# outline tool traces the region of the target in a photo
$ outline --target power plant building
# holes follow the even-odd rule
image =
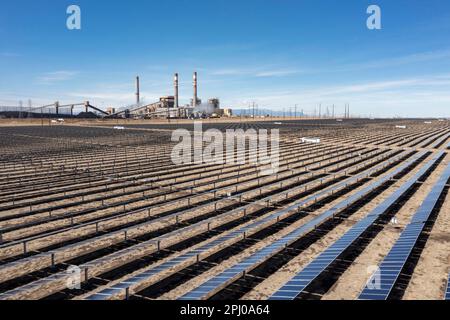
[[[227,111],[220,109],[220,100],[217,98],[211,98],[204,104],[198,96],[198,76],[197,72],[194,72],[193,77],[193,96],[190,101],[189,105],[180,106],[179,99],[179,76],[177,72],[174,76],[174,95],[161,97],[158,102],[157,102],[143,106],[141,106],[139,77],[136,77],[136,107],[128,112],[120,112],[121,115],[137,118],[202,118],[228,116],[232,114],[230,109],[226,109]]]

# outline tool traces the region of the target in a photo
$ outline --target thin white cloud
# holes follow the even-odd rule
[[[62,71],[49,72],[42,75],[37,78],[38,82],[42,84],[49,84],[66,81],[73,79],[75,76],[79,74],[79,73],[80,72],[76,71],[60,70]]]
[[[96,92],[74,92],[76,93],[71,93],[68,95],[77,98],[84,98],[88,97],[92,99],[114,100],[119,101],[128,100],[132,101],[134,94],[132,93],[116,93]]]
[[[269,71],[263,71],[255,74],[257,75],[254,76],[259,77],[282,77],[297,74],[301,72],[297,70],[271,70]]]
[[[220,43],[216,44],[206,45],[201,45],[194,48],[195,52],[212,51],[217,51],[224,52],[222,51],[232,52],[236,52],[250,50],[254,49],[261,46],[261,44],[255,43]]]
[[[290,88],[281,91],[259,92],[245,92],[245,95],[234,94],[231,98],[226,100],[221,104],[237,108],[242,108],[254,101],[259,104],[261,108],[272,108],[277,110],[288,109],[298,103],[299,108],[311,113],[318,110],[318,106],[321,102],[323,112],[334,104],[337,110],[347,103],[351,103],[354,114],[384,116],[393,116],[397,115],[406,117],[419,116],[450,116],[448,105],[450,101],[450,82],[447,75],[432,76],[353,84],[338,86],[325,86],[318,88],[298,90]]]
[[[293,68],[278,69],[274,69],[259,67],[261,68],[227,68],[211,71],[210,74],[214,76],[243,76],[260,78],[269,77],[282,77],[300,73],[300,71]]]
[[[345,72],[358,71],[372,69],[377,69],[398,67],[409,64],[415,64],[438,60],[450,59],[450,50],[435,50],[437,51],[419,52],[397,57],[387,58],[357,63],[347,63],[340,62],[339,65],[331,65],[324,68],[321,67],[317,68],[311,68],[305,69],[303,73],[313,74],[324,73],[332,73]]]
[[[363,66],[370,68],[388,67],[392,66],[423,62],[437,60],[446,59],[450,58],[450,50],[439,50],[435,51],[421,52],[394,58],[385,59],[378,61],[371,62],[364,65]]]
[[[251,73],[249,70],[244,69],[240,69],[236,68],[236,69],[231,68],[229,69],[222,69],[216,70],[211,72],[211,75],[222,76],[232,76],[243,75],[247,75]]]
[[[119,107],[127,106],[133,104],[136,98],[135,93],[125,92],[73,92],[66,95],[74,99],[83,100],[88,100],[95,105],[103,105]],[[154,93],[141,91],[141,101],[145,103],[150,103],[155,102],[159,100],[160,95]]]
[[[0,52],[0,56],[6,58],[11,58],[20,57],[21,55],[17,53],[11,52]]]

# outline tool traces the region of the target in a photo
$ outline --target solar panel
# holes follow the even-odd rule
[[[450,300],[450,275],[449,273],[449,278],[448,278],[446,290],[444,299],[446,300]]]
[[[429,193],[426,198],[402,233],[399,238],[381,264],[377,273],[372,276],[360,295],[358,299],[365,300],[386,300],[395,284],[406,262],[415,246],[418,239],[422,231],[444,188],[450,176],[450,164],[449,164]],[[381,286],[374,286],[371,284],[381,279]]]
[[[433,143],[431,147],[433,148],[437,148],[438,145],[447,140],[450,136],[450,134],[446,134],[448,135],[445,135],[437,140],[437,141]]]
[[[436,134],[434,134],[434,135],[428,138],[424,141],[420,143],[420,146],[424,147],[425,146],[434,140],[436,136]],[[433,148],[438,144],[437,142],[441,142],[443,138],[442,137],[438,139],[431,147]],[[447,135],[446,138],[448,137]]]
[[[148,249],[148,245],[154,245],[159,241],[165,240],[175,235],[176,236],[180,234],[180,229],[171,233],[166,234],[158,238],[145,242],[139,244],[139,245],[131,247],[117,252],[113,254],[119,258],[125,253],[130,250],[134,250],[139,247],[145,250]],[[205,222],[212,222],[218,219],[216,218],[218,217],[205,220],[197,224],[181,229],[183,231],[187,231],[197,229],[201,226],[203,227],[206,226]],[[281,217],[284,214],[286,214],[288,210],[292,210],[292,208],[288,208],[277,215]],[[109,237],[116,234],[123,234],[123,230],[110,234],[103,237]],[[271,199],[268,196],[267,199],[264,199],[257,201],[262,203]],[[358,177],[353,177],[345,181],[348,183]],[[346,184],[342,183],[336,188],[340,187],[342,188]],[[226,213],[226,216],[229,217],[233,211]],[[307,201],[311,201],[314,200],[314,197],[310,197]],[[301,202],[296,205],[301,206],[305,204],[305,203]],[[243,209],[236,209],[235,213],[239,211],[243,212]],[[102,262],[102,258],[99,259],[94,262]],[[106,260],[111,257],[111,255],[105,257]],[[262,223],[269,221],[269,219],[262,221]],[[304,185],[297,188],[304,188]],[[250,206],[256,204],[253,203],[248,205]],[[85,242],[90,243],[90,239]],[[80,244],[75,244],[72,246],[77,246]],[[52,255],[52,252],[46,254]],[[292,192],[293,188],[289,191]],[[29,284],[32,286],[33,283]],[[26,261],[21,261],[22,263]],[[0,295],[1,300],[2,295]]]
[[[410,179],[394,192],[382,203],[374,209],[364,218],[358,222],[339,239],[329,247],[301,271],[296,275],[281,288],[268,299],[270,300],[292,300],[302,293],[307,286],[330,266],[335,260],[341,254],[369,228],[384,211],[397,201],[397,199],[407,191],[438,159],[442,154],[442,152],[425,165]]]
[[[148,278],[153,276],[160,272],[174,267],[176,264],[187,263],[190,258],[192,262],[192,257],[205,253],[209,250],[229,240],[235,238],[237,242],[240,236],[242,236],[251,230],[262,226],[267,223],[280,218],[292,211],[296,210],[319,197],[324,196],[358,180],[366,175],[376,171],[383,167],[383,164],[379,164],[373,168],[365,171],[353,177],[347,179],[339,183],[335,186],[328,187],[319,193],[297,202],[290,206],[267,216],[233,232],[224,236],[220,237],[205,245],[194,250],[196,254],[189,253],[176,257],[178,261],[172,260],[162,264],[154,269],[147,271],[146,277]],[[101,291],[102,295],[100,296],[93,295],[85,298],[89,300],[102,298],[107,299],[110,295]],[[128,286],[135,285],[143,281],[139,277],[143,275],[141,274],[127,281],[132,283]],[[181,231],[178,230],[158,238],[158,239],[163,241],[164,237],[169,237],[174,233],[178,233]],[[259,202],[264,203],[271,199],[271,195],[258,201]],[[314,220],[306,225],[313,228],[318,221]],[[410,162],[414,161],[425,153],[420,153],[412,158]],[[393,158],[395,159],[403,156],[408,153],[405,152]],[[395,172],[399,172],[405,167],[401,167]],[[242,211],[243,208],[239,208],[233,211]],[[297,188],[305,188],[304,184]],[[253,205],[255,203],[245,206],[244,208]],[[217,218],[210,218],[211,221]],[[295,188],[288,191],[291,192],[296,188]]]
[[[121,214],[97,220],[94,222],[90,222],[82,223],[59,230],[53,232],[47,233],[43,236],[44,235],[39,235],[27,238],[26,241],[36,240],[50,235],[54,235],[58,234],[62,232],[71,231],[77,229],[83,228],[87,226],[97,225],[98,228],[99,223],[106,223],[111,220],[112,220],[133,214],[144,212],[148,210],[148,208],[140,208],[142,209],[135,210]],[[221,191],[225,192],[225,191],[229,190],[229,186],[222,187],[196,194],[198,195],[209,194]],[[15,240],[17,241],[12,241],[5,244],[0,244],[0,248],[4,248],[12,246],[18,244],[22,244],[25,240]],[[176,216],[192,210],[193,209],[189,209],[176,213],[160,218],[161,220],[165,220]],[[132,227],[129,229],[134,229],[137,227],[141,227],[150,224],[160,220],[153,220],[152,221],[143,223],[137,226]],[[227,197],[227,200],[234,199],[239,199],[239,196],[244,193],[237,193],[232,197]],[[272,184],[265,187],[268,188],[278,185],[281,182],[276,182]],[[206,204],[196,208],[197,209],[210,206],[212,204]],[[300,187],[296,188],[291,190],[292,191],[302,188]],[[122,234],[123,230],[117,232]]]
[[[362,190],[351,196],[347,197],[332,208],[317,216],[308,222],[293,231],[292,232],[253,254],[219,275],[213,277],[181,297],[180,300],[186,300],[207,299],[240,276],[256,267],[261,263],[294,242],[302,236],[313,230],[320,224],[352,203],[358,200],[374,189],[393,177],[410,165],[425,153],[421,152],[398,168],[392,173],[384,176],[371,184]],[[231,274],[227,274],[229,270],[235,270]],[[319,268],[323,265],[318,265]]]

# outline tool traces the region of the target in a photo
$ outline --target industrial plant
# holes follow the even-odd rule
[[[220,108],[220,102],[219,98],[211,98],[204,102],[198,96],[198,74],[194,71],[193,78],[193,96],[189,104],[184,105],[180,105],[179,101],[179,76],[177,72],[174,76],[174,94],[160,97],[159,101],[148,104],[142,103],[140,93],[140,77],[136,76],[136,102],[126,107],[119,108],[109,107],[104,110],[98,107],[94,106],[88,101],[71,104],[62,104],[58,101],[52,104],[36,107],[32,107],[30,102],[30,107],[16,106],[0,106],[0,118],[28,118],[53,117],[86,118],[123,119],[199,119],[229,117],[233,116],[230,108]],[[82,112],[76,113],[74,112],[81,107]]]
[[[198,96],[198,76],[197,72],[194,72],[193,77],[193,97],[188,105],[180,105],[179,100],[179,76],[177,72],[174,76],[174,95],[164,96],[159,99],[159,101],[150,104],[142,105],[140,98],[140,80],[138,76],[136,79],[136,104],[134,108],[128,108],[118,112],[110,114],[110,117],[140,118],[144,119],[161,118],[189,119],[208,118],[215,118],[232,115],[231,109],[220,109],[220,100],[217,98],[210,98],[205,104]]]

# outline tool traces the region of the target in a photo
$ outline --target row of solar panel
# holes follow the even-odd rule
[[[436,138],[436,135],[438,135],[443,134],[441,133],[449,130],[444,130],[446,131],[440,131],[438,134],[435,134],[427,139],[421,143],[420,142],[420,146],[425,146],[431,142],[432,142],[434,143],[430,146],[433,148],[435,148],[435,146],[439,143],[437,143],[438,141],[442,142],[443,137],[439,138],[434,142],[433,142]],[[443,136],[446,137],[445,140],[448,138],[448,135]]]
[[[154,239],[140,243],[134,246],[116,252],[112,254],[96,260],[88,264],[82,265],[80,269],[84,270],[89,269],[94,263],[98,265],[99,263],[106,262],[112,259],[119,259],[125,255],[134,251],[148,251],[153,248],[157,249],[161,244],[161,242],[172,237],[177,237],[182,232],[184,233],[197,231],[205,231],[209,223],[217,222],[217,216],[200,222],[191,226],[176,230]],[[63,274],[56,274],[56,275],[33,282],[26,286],[18,288],[17,290],[12,290],[0,295],[0,299],[6,298],[17,293],[24,290],[30,290],[45,283],[54,281],[60,277],[68,276]],[[171,215],[163,217],[137,225],[138,228],[157,222],[161,222],[179,215],[193,209],[190,209]],[[123,235],[126,241],[128,229],[124,229],[101,237],[106,239],[118,235]],[[239,208],[225,214],[227,217],[231,217],[233,213],[244,213],[246,209]],[[39,254],[28,259],[45,257],[54,253],[51,252]],[[265,199],[261,199],[256,203],[260,203],[263,205],[267,205],[267,200],[271,200],[271,196]],[[234,199],[239,199],[239,194],[226,199]],[[17,263],[23,263],[23,261],[18,261],[10,264],[11,268]],[[303,189],[305,185],[295,188],[296,189]],[[270,185],[273,186],[279,185],[279,182]],[[80,243],[77,243],[70,246],[78,246]],[[200,225],[205,227],[203,229],[199,229]],[[254,202],[245,207],[247,207],[255,204]],[[90,240],[85,241],[89,244]],[[291,189],[290,192],[291,192],[295,189]],[[317,182],[311,182],[312,184]],[[201,207],[197,207],[198,210]]]
[[[116,286],[118,290],[112,290],[109,288],[97,294],[92,295],[87,299],[106,299],[110,296],[120,293],[124,286],[128,288],[139,283],[143,280],[153,276],[162,271],[172,268],[176,265],[186,262],[193,257],[207,252],[232,238],[239,240],[239,235],[244,235],[248,232],[252,231],[255,232],[262,226],[272,221],[275,221],[307,204],[314,200],[343,188],[347,185],[353,183],[359,179],[363,178],[366,174],[369,175],[385,166],[385,164],[379,164],[373,168],[361,173],[357,176],[346,179],[335,186],[328,187],[319,193],[297,202],[290,206],[280,211],[271,214],[266,217],[251,224],[235,231],[230,235],[226,235],[217,239],[210,243],[193,251],[194,253],[190,253],[177,257],[172,262],[172,259],[157,267],[157,270],[148,270],[137,276],[133,279],[126,280],[124,285]],[[258,201],[264,203],[271,199],[272,195]],[[406,152],[395,157],[392,161],[405,155]],[[296,188],[303,188],[309,184]],[[291,192],[295,189],[292,189],[288,192]],[[235,210],[243,210],[241,208]]]
[[[52,235],[58,234],[62,232],[67,231],[83,228],[89,226],[95,226],[99,227],[101,223],[108,223],[109,221],[133,214],[144,212],[150,209],[148,208],[144,208],[135,210],[121,214],[97,220],[94,222],[87,222],[83,223],[75,224],[69,227],[48,233],[44,235],[39,235],[9,242],[2,244],[0,244],[0,248],[4,248],[42,238],[47,236]],[[223,191],[229,190],[229,187],[223,187],[212,190],[209,190],[205,192],[195,194],[198,196],[205,194],[217,193]],[[15,230],[15,228],[7,229],[0,230],[4,233],[11,230]],[[292,170],[293,167],[287,166],[285,171]],[[334,148],[329,148],[330,152],[336,149]],[[283,161],[281,161],[279,166],[283,166]],[[298,166],[302,166],[301,162]],[[322,150],[328,150],[327,148]],[[310,159],[309,157],[305,159]]]
[[[292,300],[302,293],[311,282],[318,277],[353,243],[369,228],[386,209],[396,202],[398,198],[408,190],[412,185],[416,183],[419,179],[437,160],[441,154],[430,161],[425,165],[410,179],[394,192],[384,201],[369,213],[367,216],[357,223],[339,239],[290,280],[284,286],[271,296],[270,300]]]
[[[149,221],[140,224],[132,227],[121,230],[100,237],[97,239],[103,238],[108,239],[112,237],[123,236],[126,241],[127,234],[132,232],[136,229],[144,228],[149,225],[160,222],[168,221],[168,220],[176,218],[192,211],[192,209],[188,209],[183,211]],[[52,252],[42,253],[38,255],[22,260],[15,262],[10,263],[8,267],[14,268],[25,263],[26,264],[28,260],[43,259],[47,257],[50,259],[52,255],[56,257],[57,252]],[[237,194],[232,197],[228,197],[227,200],[233,200],[231,199],[239,200],[240,194]],[[196,208],[196,210],[206,207],[210,206],[210,204],[206,204]],[[279,185],[279,181],[268,186],[270,188]],[[76,243],[70,246],[76,247],[80,245],[80,243]],[[146,210],[137,210],[132,212],[138,213]],[[75,228],[80,228],[86,225],[84,224],[80,225]],[[158,239],[155,241],[150,241],[153,243],[163,239]],[[88,244],[92,241],[91,240],[84,241]],[[167,234],[166,237],[172,236],[172,234]],[[305,188],[302,186],[295,189]],[[189,228],[194,228],[197,226],[195,225]],[[62,232],[60,231],[56,231],[55,233]],[[105,221],[111,218],[106,218]],[[189,226],[186,230],[184,231],[188,231]],[[214,219],[210,220],[214,222]],[[220,188],[216,190],[220,190]],[[262,199],[260,202],[262,203]],[[293,191],[294,189],[290,190]],[[64,248],[67,249],[68,247]]]
[[[429,193],[426,198],[402,233],[399,238],[381,264],[378,271],[373,275],[359,297],[359,299],[366,300],[387,300],[403,268],[416,244],[419,237],[425,226],[425,224],[437,203],[437,202],[445,187],[450,176],[450,163],[437,182]]]
[[[436,139],[436,136],[442,133],[442,130],[437,131],[439,132],[434,132],[430,135],[428,134],[424,135],[428,137],[425,138],[421,137],[415,138],[411,141],[409,142],[411,143],[415,141],[418,141],[414,144],[418,144],[417,148],[418,147],[424,147],[428,144],[429,144],[434,140]],[[419,140],[424,139],[426,140],[421,141]]]
[[[193,251],[180,256],[166,262],[158,266],[154,269],[146,271],[131,279],[126,280],[123,285],[121,284],[104,290],[87,298],[95,300],[101,299],[105,299],[112,295],[119,294],[123,287],[129,287],[137,284],[143,280],[153,276],[160,272],[173,267],[178,264],[187,262],[191,258],[206,252],[211,249],[233,238],[238,241],[240,235],[244,235],[252,230],[256,232],[258,228],[272,221],[272,222],[277,220],[312,201],[331,192],[335,192],[338,188],[342,188],[351,183],[362,177],[364,173],[362,173],[361,176],[353,177],[342,182],[335,186],[327,188],[323,191],[298,202],[280,211],[271,214],[231,233],[221,237]],[[312,182],[308,184],[289,190],[289,192],[293,192],[296,189],[302,189],[306,186],[316,182]],[[269,196],[257,202],[265,203],[273,197]],[[242,211],[244,208],[239,208],[234,211]],[[255,203],[244,206],[247,207]]]
[[[447,134],[445,135],[434,142],[431,147],[433,148],[437,148],[440,144],[447,140],[450,136],[450,134]]]
[[[392,173],[385,175],[377,181],[373,182],[362,190],[351,196],[346,198],[332,208],[319,215],[303,225],[263,249],[258,251],[226,271],[212,278],[186,294],[179,299],[184,300],[206,299],[222,288],[249,271],[253,269],[268,258],[274,255],[297,240],[302,236],[313,230],[319,225],[342,210],[363,197],[368,193],[380,185],[393,177],[406,168],[419,158],[425,154],[425,152],[421,152],[398,168]]]

